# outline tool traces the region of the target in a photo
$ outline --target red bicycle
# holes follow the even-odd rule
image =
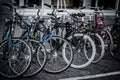
[[[91,26],[93,30],[97,31],[99,35],[103,38],[105,46],[105,51],[104,58],[106,56],[107,57],[109,52],[110,54],[113,48],[113,39],[110,32],[112,24],[106,24],[106,22],[104,20],[104,14],[101,10],[100,8],[95,8],[93,15],[90,14],[89,17],[89,22],[88,22],[90,26],[90,28]]]

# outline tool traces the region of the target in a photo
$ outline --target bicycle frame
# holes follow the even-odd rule
[[[93,23],[94,22],[93,28],[94,26],[94,30],[95,29],[98,31],[102,30],[111,26],[111,24],[105,24],[104,20],[104,16],[103,12],[101,12],[95,11],[93,15],[94,19]]]
[[[8,44],[9,49],[11,47],[19,48],[19,46],[15,45],[14,42],[12,42],[11,38],[12,40],[12,36],[14,32],[14,21],[13,23],[14,19],[13,18],[13,21],[8,22],[10,21],[6,22],[6,26],[8,26],[8,29],[6,30],[8,30],[6,34],[5,35],[4,40],[7,40]],[[12,22],[12,23],[11,24],[11,22]],[[8,23],[8,24],[7,25],[7,23]]]

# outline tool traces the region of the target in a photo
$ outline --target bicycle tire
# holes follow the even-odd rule
[[[115,59],[120,61],[120,52],[119,54],[120,46],[119,45],[120,41],[119,43],[120,39],[119,41],[120,37],[120,30],[119,29],[114,31],[113,30],[112,34],[114,45],[113,44],[113,49],[111,53],[112,57]]]
[[[93,61],[93,63],[96,63],[100,61],[104,55],[105,51],[105,48],[104,43],[102,38],[99,34],[95,33],[95,35],[93,32],[93,35],[90,35],[92,39],[95,43],[96,49],[96,53],[95,57]],[[89,58],[87,54],[88,53],[85,53],[88,60],[89,60]],[[85,49],[85,48],[84,47],[84,49]]]
[[[102,31],[98,32],[99,34],[102,38],[104,42],[105,46],[105,52],[103,58],[108,58],[106,57],[110,56],[111,53],[113,48],[113,40],[112,36],[110,32],[106,30],[100,30]]]
[[[94,42],[91,38],[91,37],[85,34],[81,33],[76,33],[72,35],[67,38],[70,42],[72,45],[72,47],[74,51],[74,56],[73,61],[71,65],[72,68],[76,68],[79,69],[84,68],[91,64],[95,57],[96,51],[95,43]],[[91,46],[92,46],[92,50],[91,48],[92,51],[92,54],[89,60],[85,57],[85,54],[83,50],[85,44],[84,43],[85,40],[88,40],[89,41]],[[75,41],[76,44],[73,46],[73,43],[71,42],[72,38],[74,42]],[[76,38],[74,37],[79,38],[76,40],[74,39]],[[76,50],[77,47],[75,46],[78,45],[78,50],[77,48]],[[66,58],[66,62],[70,62],[67,60]],[[79,47],[80,45],[80,49]],[[77,52],[75,51],[77,50]],[[80,38],[80,41],[79,39]],[[80,42],[77,42],[78,41]]]
[[[0,51],[3,52],[3,56],[4,55],[2,60],[4,64],[1,66],[0,70],[0,74],[5,77],[12,78],[18,77],[19,76],[23,74],[28,68],[31,62],[31,56],[32,52],[30,47],[24,40],[17,38],[13,38],[11,39],[13,43],[16,47],[10,47],[10,51],[8,45],[9,45],[7,40],[3,41],[0,45]],[[3,50],[4,49],[6,50]]]
[[[30,66],[27,70],[22,76],[24,77],[28,77],[33,76],[37,74],[42,70],[45,65],[47,56],[46,55],[46,51],[44,46],[38,41],[33,39],[29,39],[28,42],[29,43],[31,48],[32,48],[32,58]]]
[[[67,69],[68,69],[72,62],[73,58],[73,53],[72,48],[68,41],[65,39],[58,36],[52,36],[51,41],[50,39],[47,43],[43,43],[45,47],[47,52],[47,57],[48,55],[47,59],[46,66],[45,64],[44,70],[50,73],[59,73],[65,71]],[[69,61],[69,63],[65,61],[66,57]],[[52,62],[53,61],[55,62]]]

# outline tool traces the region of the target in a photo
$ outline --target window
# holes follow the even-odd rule
[[[73,0],[65,0],[66,2],[66,7],[68,8],[72,8],[73,6]],[[57,7],[57,0],[52,0],[52,4],[56,7]],[[64,5],[63,4],[63,6],[64,6]]]
[[[107,10],[115,9],[116,7],[116,1],[118,0],[92,0],[91,5],[91,7],[102,7]]]
[[[34,5],[35,4],[41,6],[41,0],[24,0],[24,6],[21,7],[33,7]],[[15,0],[16,4],[16,6],[20,6],[19,5],[20,0]]]
[[[34,4],[39,5],[41,5],[41,0],[28,0],[28,4],[29,6],[33,6]]]
[[[66,7],[69,8],[77,8],[82,7],[83,3],[83,0],[65,0],[66,2]],[[57,0],[52,0],[52,3],[56,8],[57,4]]]
[[[116,0],[100,0],[98,1],[98,5],[99,7],[103,6],[105,10],[106,9],[115,9]]]
[[[83,3],[83,0],[73,0],[73,9],[74,7],[77,8],[82,7]]]
[[[92,0],[91,5],[91,7],[95,7],[96,1],[97,0]]]

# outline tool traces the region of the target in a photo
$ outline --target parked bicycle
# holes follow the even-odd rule
[[[12,20],[8,20],[6,23],[7,30],[6,28],[4,39],[0,44],[0,52],[3,56],[2,59],[2,63],[3,63],[0,68],[0,73],[1,75],[6,77],[13,78],[17,77],[23,74],[28,68],[31,62],[31,56],[32,52],[30,47],[27,42],[21,39],[22,38],[13,37],[13,35],[15,27],[15,19],[13,18]],[[3,3],[3,5],[6,5],[4,6],[9,7],[14,11],[13,7],[9,4]],[[14,13],[13,16],[14,18]]]
[[[114,58],[118,60],[120,60],[120,52],[119,54],[120,44],[119,46],[120,42],[120,27],[119,29],[120,25],[120,11],[116,11],[115,20],[115,24],[114,22],[113,27],[111,31],[111,32],[113,39],[114,44],[113,47],[112,53],[111,53],[113,57]]]
[[[102,38],[105,44],[105,50],[104,57],[108,57],[108,54],[109,56],[111,52],[113,47],[113,39],[110,32],[110,27],[111,29],[112,24],[106,24],[104,20],[104,15],[102,11],[101,10],[103,9],[95,8],[95,12],[93,14],[93,19],[94,20],[90,19],[91,17],[92,19],[92,14],[89,15],[89,16],[90,18],[89,17],[90,20],[89,21],[90,24],[94,31],[95,29],[97,32]]]
[[[38,41],[42,44],[43,44],[46,50],[47,54],[47,59],[46,63],[44,67],[44,70],[51,73],[58,73],[63,71],[67,69],[70,65],[73,59],[73,54],[71,46],[67,40],[63,38],[62,38],[59,36],[54,36],[56,35],[58,30],[56,29],[58,28],[57,23],[57,19],[54,13],[55,9],[53,9],[52,14],[47,14],[51,16],[48,18],[40,18],[39,11],[39,10],[38,8],[37,17],[33,19],[33,22],[31,22],[31,25],[28,25],[27,22],[23,21],[24,25],[21,25],[21,27],[25,27],[23,33],[21,37],[25,38],[23,37],[25,36],[26,37],[27,34],[27,39],[29,39],[28,35],[29,36],[31,37],[29,38],[33,38]],[[66,62],[65,59],[69,60],[69,63]],[[47,6],[48,6],[50,5],[44,4]],[[41,65],[41,62],[38,63]]]

